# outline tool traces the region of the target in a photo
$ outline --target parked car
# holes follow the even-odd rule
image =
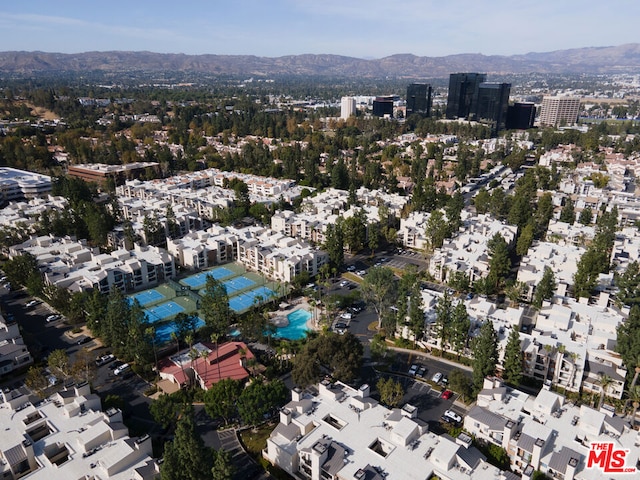
[[[39,301],[34,299],[25,304],[25,307],[28,308],[32,308],[36,306],[40,303]]]
[[[99,356],[96,360],[96,365],[99,366],[105,365],[115,360],[115,356],[112,354],[104,354],[106,355]]]
[[[90,342],[93,339],[90,337],[86,336],[81,338],[80,339],[76,341],[77,345],[82,345]]]
[[[342,322],[337,322],[335,325],[334,329],[337,333],[342,334],[344,334],[348,328],[348,326],[346,323]]]
[[[418,365],[416,364],[412,364],[408,372],[408,375],[415,375],[418,369]]]
[[[427,369],[423,366],[420,366],[417,372],[417,376],[422,377],[424,377],[425,374]]]
[[[131,368],[129,364],[125,363],[114,369],[114,375],[120,375],[127,371]]]
[[[355,265],[350,265],[345,269],[349,272],[355,272],[356,270],[356,269]]]
[[[46,317],[46,321],[47,323],[52,322],[54,322],[60,319],[61,317],[61,315],[57,314],[53,314]]]
[[[449,390],[445,390],[442,394],[441,397],[446,400],[450,398],[452,396],[453,392]]]
[[[366,270],[360,270],[356,272],[358,276],[363,277],[366,275]]]
[[[349,282],[345,280],[344,280],[340,282],[339,286],[342,288],[347,287],[345,286],[349,285]]]
[[[436,372],[433,376],[431,380],[435,383],[439,383],[441,381],[442,377],[442,373],[438,372]]]
[[[462,417],[453,411],[452,410],[448,410],[446,411],[445,411],[443,416],[449,418],[455,422],[456,423],[461,423],[462,421]]]
[[[344,312],[340,314],[340,318],[347,320],[351,320],[353,316],[352,313],[348,312]]]

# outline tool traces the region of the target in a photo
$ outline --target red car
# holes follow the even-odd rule
[[[448,399],[452,396],[453,392],[449,390],[445,390],[442,394],[441,397],[444,399]]]

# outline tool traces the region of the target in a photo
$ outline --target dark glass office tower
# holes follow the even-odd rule
[[[507,83],[481,83],[478,88],[477,99],[475,103],[472,107],[472,111],[470,115],[470,119],[489,125],[493,136],[500,131],[505,129],[506,124],[510,90],[511,84]]]
[[[528,129],[533,128],[536,111],[536,108],[534,104],[529,102],[516,102],[508,107],[506,128],[509,130],[514,129]]]
[[[446,115],[447,119],[468,118],[472,111],[472,107],[476,98],[479,85],[486,81],[486,74],[474,73],[456,73],[450,75]]]
[[[408,117],[413,114],[418,114],[429,117],[431,113],[432,93],[432,86],[428,84],[421,84],[415,83],[409,85],[407,88],[406,101],[406,116]]]
[[[393,117],[393,108],[394,96],[379,96],[374,99],[373,104],[373,115],[379,117],[383,117],[386,115]]]

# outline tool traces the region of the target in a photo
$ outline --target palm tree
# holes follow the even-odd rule
[[[218,377],[219,381],[221,379],[221,375],[219,357],[218,341],[221,335],[219,333],[215,332],[210,335],[211,341],[215,344],[216,352],[216,362],[218,370]]]
[[[631,389],[636,385],[638,377],[640,373],[640,355],[636,357],[635,362],[635,372],[632,380],[630,385],[630,389]]]
[[[631,418],[631,427],[635,429],[635,423],[636,415],[637,411],[640,406],[640,386],[634,385],[629,389],[628,394],[629,399],[632,403],[633,407]]]
[[[208,357],[210,353],[211,352],[207,349],[203,349],[199,354],[200,358],[203,359],[205,372],[204,373],[204,382],[206,388],[206,380],[208,376],[208,363],[209,365]]]
[[[605,392],[609,386],[613,383],[613,378],[603,372],[599,372],[600,380],[599,379],[601,389],[600,392],[600,397],[598,407],[599,410],[601,408],[604,400]]]

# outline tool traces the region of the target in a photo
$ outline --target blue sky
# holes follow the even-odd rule
[[[69,53],[92,51],[150,51],[163,53],[253,55],[273,57],[309,53],[325,53],[367,58],[379,58],[397,53],[410,53],[421,56],[441,56],[463,53],[481,53],[487,55],[510,55],[593,46],[607,46],[639,42],[640,1],[636,0],[370,0],[225,0],[191,1],[141,0],[96,2],[75,0],[30,0],[0,3],[0,51],[39,51]]]

